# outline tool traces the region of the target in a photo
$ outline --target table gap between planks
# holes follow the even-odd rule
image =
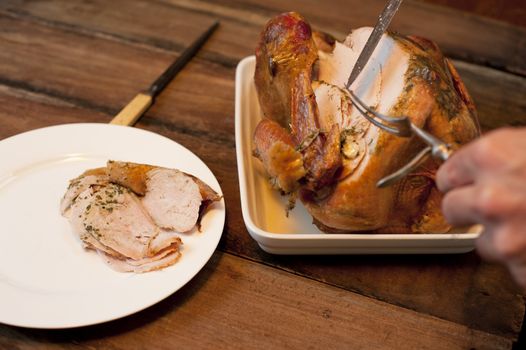
[[[221,26],[206,46],[161,95],[137,126],[176,140],[204,160],[217,177],[226,196],[227,220],[220,246],[210,263],[184,288],[157,305],[125,319],[86,328],[57,331],[34,330],[0,326],[0,348],[37,348],[100,347],[117,349],[184,346],[244,348],[285,347],[340,348],[344,346],[384,348],[510,348],[523,324],[524,296],[502,267],[483,262],[474,254],[423,256],[275,256],[264,253],[247,234],[241,215],[234,142],[234,72],[238,60],[253,53],[259,32],[268,18],[288,10],[300,11],[314,27],[342,39],[351,28],[373,24],[385,2],[370,0],[365,7],[358,1],[277,1],[237,0],[215,1],[167,0],[105,1],[38,1],[4,0],[0,3],[0,139],[44,126],[76,122],[107,122],[140,90],[144,88],[206,27],[219,18]],[[526,32],[524,28],[417,1],[406,1],[391,28],[405,34],[418,34],[435,40],[454,62],[474,98],[484,131],[507,125],[526,126],[526,62]]]

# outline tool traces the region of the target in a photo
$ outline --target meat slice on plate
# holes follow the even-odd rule
[[[369,26],[353,30],[344,42],[338,42],[326,34],[312,31],[304,18],[296,13],[284,13],[270,20],[262,31],[256,53],[255,84],[264,118],[260,123],[266,125],[271,121],[281,127],[279,140],[266,127],[257,126],[254,136],[255,152],[273,179],[288,179],[289,181],[273,181],[284,192],[296,192],[320,229],[329,232],[444,232],[450,229],[440,212],[440,195],[434,183],[434,175],[439,165],[435,160],[429,160],[402,181],[388,188],[376,189],[377,181],[406,164],[425,146],[417,138],[400,138],[387,133],[368,122],[353,106],[345,85],[356,60],[372,30]],[[393,116],[408,116],[412,122],[456,148],[477,137],[480,132],[474,105],[456,70],[434,43],[424,38],[386,33],[381,39],[369,61],[351,87],[357,96],[376,111]],[[291,163],[303,165],[305,175],[297,177],[298,172],[290,173]],[[291,140],[281,152],[274,145],[280,140]],[[296,151],[295,157],[283,156],[280,152],[290,153],[290,148]]]
[[[160,228],[155,225],[148,213],[141,204],[137,196],[127,189],[119,185],[111,183],[106,186],[90,191],[93,193],[83,193],[86,199],[82,198],[71,207],[71,222],[80,234],[81,239],[86,236],[94,239],[104,246],[107,247],[125,257],[137,260],[147,257],[152,257],[165,247],[157,245],[154,249],[151,244],[160,233]],[[166,246],[180,243],[179,237],[174,233],[171,240],[166,240]]]
[[[97,251],[101,257],[106,263],[114,269],[120,272],[129,272],[142,273],[161,269],[172,265],[178,261],[181,256],[177,246],[169,247],[159,253],[155,256],[150,258],[145,258],[137,260],[131,259],[119,259],[112,255],[100,250]]]
[[[96,169],[92,169],[85,172],[76,178],[70,181],[68,188],[66,192],[61,200],[60,206],[60,210],[63,215],[69,210],[71,206],[81,193],[88,189],[92,187],[104,186],[109,183],[109,178],[107,175],[105,168],[98,168]]]
[[[171,169],[127,162],[120,162],[110,161],[107,167],[110,180],[128,187],[143,197],[141,199],[143,205],[159,227],[184,232],[190,231],[199,223],[200,215],[208,205],[220,199],[219,195],[203,182],[195,177],[175,169]]]
[[[96,250],[111,267],[119,271],[147,272],[174,264],[180,258],[181,233],[191,230],[198,225],[200,216],[211,202],[220,200],[220,196],[207,185],[198,179],[177,170],[141,164],[109,161],[106,168],[89,170],[71,182],[61,202],[61,213],[69,219],[71,226],[86,248]]]

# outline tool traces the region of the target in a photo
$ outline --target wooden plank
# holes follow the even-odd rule
[[[3,122],[0,128],[0,140],[16,134],[38,128],[66,123],[97,122],[104,123],[111,119],[109,115],[96,110],[80,107],[56,98],[37,93],[0,85],[0,120],[9,122]],[[232,176],[232,164],[235,164],[235,155],[231,150],[234,146],[212,137],[204,137],[201,133],[191,132],[174,124],[153,119],[147,113],[136,126],[147,129],[169,138],[192,150],[195,154],[206,162],[218,179],[223,190],[234,189],[238,192],[237,177]],[[235,198],[227,202],[233,207]]]
[[[241,218],[238,186],[235,168],[233,110],[233,69],[198,57],[168,88],[138,125],[176,140],[200,156],[218,177],[226,196],[228,210],[226,235],[221,244],[222,249],[307,276],[392,303],[491,332],[514,338],[520,328],[524,307],[520,293],[503,270],[480,262],[474,256],[442,257],[273,257],[263,253],[247,234]],[[5,16],[0,19],[0,28],[10,28],[0,33],[4,49],[0,54],[0,63],[3,68],[0,79],[5,89],[25,95],[17,104],[7,97],[0,105],[4,114],[16,127],[9,125],[10,134],[26,130],[27,126],[37,126],[65,121],[107,120],[139,90],[148,84],[173,57],[150,42],[134,42],[88,31],[41,22]],[[503,76],[494,70],[482,69],[480,74],[490,74],[481,81],[478,74],[473,73],[472,84],[491,83],[500,94],[485,96],[485,85],[480,85],[480,101],[511,111],[523,110],[523,105],[507,92],[511,82],[521,82],[520,78],[499,79]],[[204,50],[216,50],[216,44],[226,45],[238,39],[231,33],[240,28],[239,22],[227,22]],[[57,110],[53,103],[69,105],[68,114],[52,117]],[[24,100],[39,97],[52,106],[32,106]],[[502,124],[516,119],[517,113],[502,113]],[[140,8],[128,6],[124,16],[138,16]],[[259,28],[246,29],[246,35],[257,35]],[[253,42],[240,44],[246,51]],[[143,17],[143,21],[155,21],[159,18]],[[31,122],[23,118],[27,112],[32,116]],[[85,110],[93,110],[97,115],[92,116]],[[472,67],[468,65],[464,69],[470,73]],[[146,64],[155,68],[145,69]]]
[[[144,52],[148,48],[156,49],[156,46],[142,47],[128,47],[131,41],[115,42],[112,38],[123,37],[125,33],[117,32],[103,44],[94,44],[96,38],[84,35],[87,29],[73,28],[83,34],[71,33],[72,28],[68,28],[50,54],[40,52],[41,44],[28,49],[26,45],[17,45],[5,35],[4,39],[9,42],[11,47],[6,47],[5,63],[11,65],[13,74],[0,77],[7,84],[28,84],[28,88],[39,90],[30,77],[42,75],[54,78],[48,81],[47,93],[58,94],[63,98],[75,98],[79,104],[86,103],[104,105],[105,111],[109,113],[116,112],[139,90],[146,86],[170,59],[168,54]],[[457,65],[477,103],[483,125],[486,129],[504,125],[525,125],[523,96],[525,85],[522,79],[493,70],[465,64],[459,61]],[[192,69],[185,77],[179,77],[181,84],[169,86],[163,97],[176,99],[173,104],[163,104],[170,107],[166,114],[182,113],[188,115],[193,103],[212,107],[207,110],[203,108],[199,123],[205,115],[215,116],[215,120],[225,120],[219,117],[217,111],[224,111],[227,105],[231,105],[232,91],[232,79],[224,80],[226,68],[213,66],[206,62],[209,69],[201,74]],[[51,29],[43,25],[37,30],[24,22],[16,29],[30,37],[29,43],[42,43],[50,35]],[[239,23],[225,23],[213,42],[207,47],[216,51],[216,43],[238,42],[231,33],[240,31]],[[100,22],[105,34],[105,38],[109,37],[109,31],[127,27],[122,23],[114,23],[111,16]],[[90,61],[86,62],[85,51],[99,52],[116,51],[116,55],[92,56]],[[126,7],[128,12],[121,13],[121,17],[131,21],[141,8]],[[83,70],[76,73],[79,78],[72,82],[67,75],[76,66],[82,66]],[[68,40],[74,40],[80,44],[79,53],[70,51]],[[148,45],[155,41],[147,38],[152,34],[148,31],[142,34],[143,45]],[[136,62],[134,70],[123,56],[133,56]],[[215,90],[209,80],[217,78],[218,83],[224,85]],[[103,83],[110,91],[100,88],[100,79],[111,80],[111,84]],[[3,18],[7,26],[12,26],[15,21],[11,18]],[[77,96],[71,97],[72,83],[78,91]],[[74,18],[71,13],[66,12],[62,15],[70,21]],[[191,117],[185,124],[194,127],[195,118]],[[248,51],[254,42],[247,42],[244,50]],[[181,11],[163,11],[169,16]],[[237,60],[235,56],[227,56],[226,61]],[[259,29],[254,28],[251,35],[255,37]],[[138,70],[139,67],[150,67],[143,72]],[[185,44],[173,42],[174,48]],[[92,11],[84,10],[81,14],[92,14]],[[31,57],[41,57],[36,63]],[[20,61],[27,62],[27,66],[21,66]],[[171,94],[172,86],[177,89]],[[155,16],[161,14],[152,10]],[[229,136],[221,134],[222,139]],[[137,80],[130,80],[129,75]],[[183,14],[190,16],[192,12]],[[181,90],[176,87],[185,86]]]
[[[21,349],[82,348],[139,349],[204,348],[222,349],[317,348],[331,349],[346,348],[364,348],[387,349],[398,348],[469,349],[510,349],[512,344],[510,340],[415,312],[348,292],[330,286],[229,255],[217,252],[203,270],[186,286],[160,303],[144,311],[125,319],[81,329],[48,331],[23,329],[5,326],[0,328],[0,347]]]
[[[188,32],[198,33],[201,23],[207,23],[211,18],[200,13],[208,10],[225,18],[247,17],[237,9],[225,8],[219,5],[205,4],[199,2],[179,3],[188,7],[192,7],[192,11],[159,5],[148,6],[147,12],[141,14],[144,19],[147,15],[160,20],[155,23],[174,23],[164,31],[165,35],[160,37],[158,25],[150,25],[125,26],[137,16],[137,12],[144,10],[141,2],[131,4],[119,12],[115,7],[101,13],[93,23],[93,15],[101,5],[95,1],[79,5],[68,2],[60,3],[64,6],[51,6],[45,3],[27,3],[36,5],[28,9],[24,8],[30,15],[47,21],[44,25],[55,26],[63,30],[102,35],[104,39],[122,41],[129,44],[140,44],[147,45],[151,48],[180,48],[187,44],[189,37]],[[455,61],[477,103],[483,126],[486,130],[505,125],[526,125],[525,103],[521,97],[526,89],[524,80],[518,77],[460,61]],[[248,30],[235,21],[230,20],[222,24],[220,36],[207,49],[217,52],[225,51],[229,55],[223,57],[223,63],[236,61],[251,51],[259,28]],[[253,13],[247,19],[261,25],[266,21],[267,17]],[[196,27],[191,28],[181,19],[189,16]],[[179,106],[189,99],[185,95],[182,101],[177,101]],[[10,8],[10,12],[20,13],[19,9]],[[118,2],[111,2],[109,6],[119,6]],[[199,83],[194,86],[202,87],[208,85]],[[202,96],[207,96],[207,91],[201,91]],[[236,40],[228,40],[235,36]],[[217,91],[212,90],[209,95]]]
[[[485,131],[505,126],[526,126],[526,91],[526,78],[485,67],[456,60],[454,64],[462,78],[468,90],[473,98],[478,111],[481,125]]]
[[[17,134],[23,132],[43,127],[67,123],[90,122],[104,122],[108,119],[107,115],[98,111],[86,109],[60,99],[54,98],[47,95],[36,93],[22,89],[11,88],[0,84],[0,119],[2,122],[0,129],[0,140]]]
[[[172,38],[189,43],[191,33],[197,33],[215,18],[238,24],[235,31],[227,33],[239,39],[226,45],[218,45],[217,54],[234,53],[237,59],[241,58],[242,48],[237,46],[246,42],[254,43],[256,38],[247,36],[246,27],[261,27],[271,17],[281,12],[294,10],[303,14],[315,28],[330,32],[341,39],[353,28],[374,24],[384,4],[384,0],[370,0],[365,7],[360,0],[333,0],[326,3],[321,12],[319,3],[296,0],[289,1],[269,0],[264,5],[258,0],[227,0],[220,3],[204,0],[186,0],[128,1],[122,0],[107,2],[100,0],[79,3],[63,0],[52,2],[26,2],[22,0],[4,0],[0,7],[9,12],[23,16],[30,16],[54,23],[60,23],[94,32],[116,34],[127,40],[147,40],[165,48],[174,48]],[[391,28],[405,34],[416,34],[435,40],[448,56],[495,67],[526,75],[526,29],[444,7],[413,0],[408,0],[393,21]],[[150,16],[159,20],[153,22],[144,20]],[[189,21],[180,16],[190,16],[196,20]],[[135,17],[130,18],[127,12],[135,12]],[[138,10],[142,20],[137,22]],[[134,26],[126,25],[134,22]]]
[[[0,62],[5,65],[0,73],[0,84],[53,96],[77,105],[98,110],[111,116],[115,114],[135,96],[137,92],[148,86],[171,62],[174,57],[169,54],[110,40],[104,40],[82,34],[58,31],[45,26],[35,26],[29,23],[0,15],[0,26],[11,30],[0,33],[0,39],[3,43],[3,49],[0,53]],[[233,122],[233,112],[230,118],[225,118],[224,111],[232,109],[234,83],[229,75],[231,70],[219,65],[201,61],[196,56],[174,80],[157,99],[156,108],[170,107],[159,115],[160,120],[167,123],[177,119],[177,127],[205,135],[209,134],[209,130],[215,130],[215,134],[209,136],[228,143],[234,147]],[[77,44],[72,48],[72,42]]]
[[[35,22],[43,26],[51,27],[67,31],[82,33],[107,40],[158,49],[158,51],[180,52],[185,47],[216,19],[213,15],[208,14],[155,2],[136,1],[132,2],[95,0],[89,2],[75,3],[65,0],[59,0],[52,3],[40,2],[25,3],[17,0],[10,0],[0,4],[0,11],[9,16],[17,19]],[[240,58],[249,54],[254,50],[247,51],[246,44],[254,42],[257,36],[254,31],[255,25],[238,24],[226,26],[221,24],[218,30],[223,38],[237,38],[237,40],[217,40],[217,33],[213,35],[214,46],[207,45],[206,50],[200,52],[199,56],[229,67],[235,66]],[[139,14],[142,20],[136,21]],[[131,27],[128,23],[135,23]]]
[[[163,124],[147,115],[138,125],[173,139],[190,149],[205,161],[218,178],[224,192],[228,213],[225,234],[219,248],[268,264],[374,298],[456,322],[478,329],[496,333],[514,339],[519,331],[524,310],[524,304],[520,293],[502,268],[482,263],[474,255],[383,257],[293,257],[272,256],[261,251],[247,233],[242,219],[239,204],[239,194],[234,153],[231,146],[226,147],[213,138],[207,139],[180,129],[171,129],[168,124]],[[0,129],[0,138],[28,130],[28,126],[37,127],[67,122],[95,121],[103,122],[108,118],[100,112],[87,110],[44,95],[3,87],[0,91],[0,119],[11,121]]]
[[[461,1],[455,0],[421,0],[429,3],[438,4],[454,8],[467,12],[496,19],[497,20],[524,27],[526,27],[526,6],[524,6],[524,0],[506,0],[508,1],[490,0],[483,1],[477,0],[465,0]]]
[[[523,58],[526,54],[526,29],[474,15],[435,5],[410,0],[405,3],[395,18],[390,28],[404,34],[420,35],[435,40],[448,56],[495,67],[526,75],[526,63]],[[264,17],[269,18],[281,12],[294,10],[304,15],[315,28],[327,31],[341,38],[353,28],[374,24],[385,3],[383,0],[370,0],[365,7],[362,1],[336,0],[325,3],[321,12],[319,3],[294,0],[285,2],[278,0],[268,0],[263,4],[257,0],[233,0],[223,1],[221,6],[216,6],[214,1],[164,0],[164,2],[210,12],[222,16],[229,16],[234,19],[241,19],[250,13],[257,13]]]

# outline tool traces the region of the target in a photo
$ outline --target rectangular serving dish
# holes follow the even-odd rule
[[[421,254],[464,253],[474,249],[474,242],[482,229],[476,225],[465,232],[441,234],[327,234],[320,231],[312,222],[312,218],[303,205],[298,201],[295,208],[286,216],[287,199],[271,188],[268,182],[266,173],[259,161],[252,156],[252,138],[256,125],[262,117],[253,80],[255,65],[255,56],[249,56],[239,62],[236,71],[235,119],[236,147],[240,189],[240,195],[243,219],[250,235],[265,252],[276,254]]]

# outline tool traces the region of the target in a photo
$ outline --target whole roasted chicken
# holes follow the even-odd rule
[[[254,79],[260,104],[264,117],[257,126],[254,135],[254,153],[262,162],[274,187],[293,198],[299,198],[313,217],[314,223],[322,230],[328,232],[343,232],[364,231],[382,233],[438,233],[450,230],[440,211],[441,195],[433,182],[439,163],[431,159],[401,181],[387,188],[376,188],[377,181],[406,164],[425,146],[417,138],[402,138],[387,133],[369,122],[354,109],[345,86],[354,64],[372,29],[368,27],[353,30],[343,43],[326,34],[314,31],[301,15],[292,12],[282,14],[270,20],[262,31],[256,51],[256,66]],[[479,136],[480,130],[473,102],[453,65],[442,54],[435,43],[424,38],[387,33],[383,36],[369,61],[351,87],[359,98],[377,111],[392,116],[408,116],[412,122],[456,148]]]

